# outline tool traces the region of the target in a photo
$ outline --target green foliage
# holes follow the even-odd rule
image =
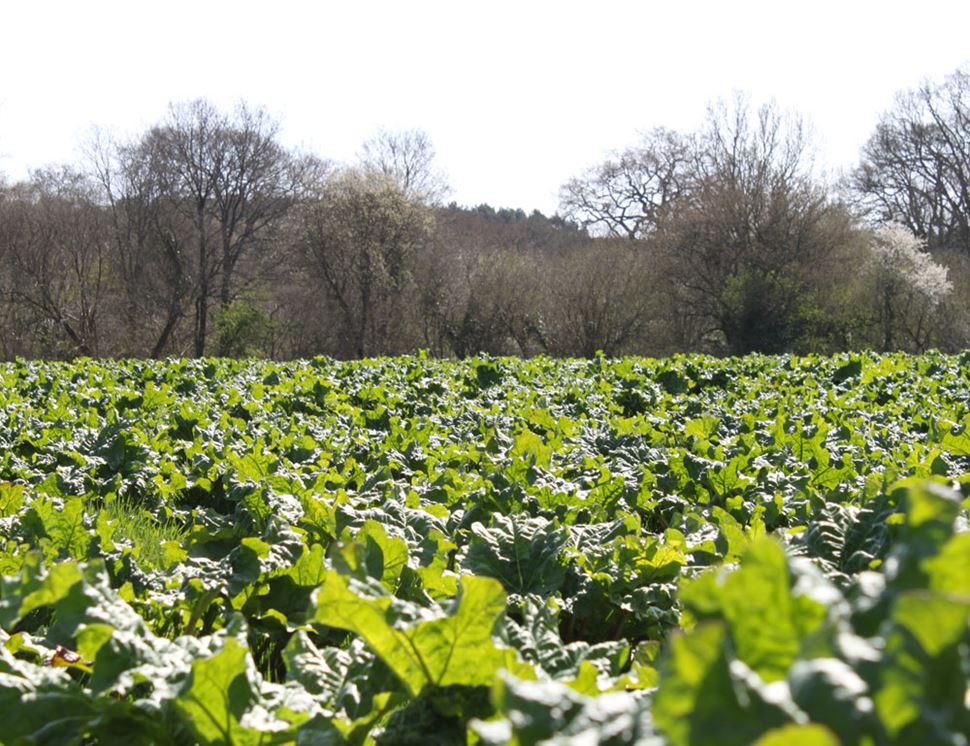
[[[722,326],[731,354],[746,354],[751,352],[778,353],[791,349],[795,342],[812,334],[810,326],[812,303],[807,297],[808,291],[795,280],[754,270],[747,270],[725,278],[721,301],[723,309]]]
[[[498,579],[508,592],[519,594],[535,593],[544,596],[550,596],[560,588],[565,578],[566,568],[561,558],[568,539],[568,534],[545,519],[496,515],[492,519],[494,526],[488,529],[480,523],[472,524],[468,549],[462,560],[463,567],[472,573]]]
[[[215,342],[214,351],[216,355],[234,357],[251,357],[267,353],[274,329],[274,323],[268,314],[256,304],[246,299],[236,299],[218,310],[215,316]]]
[[[102,544],[109,543],[115,546],[128,545],[135,560],[150,568],[164,570],[172,564],[185,558],[180,545],[186,534],[185,528],[171,516],[157,514],[136,504],[132,498],[114,498],[109,495],[97,519]]]
[[[904,540],[894,547],[894,559],[880,584],[861,583],[854,600],[846,599],[820,578],[816,567],[788,563],[779,546],[764,538],[743,556],[739,568],[719,578],[712,570],[684,589],[684,607],[705,620],[671,642],[653,707],[657,723],[674,744],[747,742],[769,737],[771,728],[805,723],[809,719],[827,728],[812,737],[830,742],[833,733],[841,743],[958,743],[970,722],[965,700],[970,690],[967,673],[970,608],[963,572],[957,582],[951,567],[929,559],[963,552],[967,535],[953,532],[960,508],[957,497],[932,485],[901,484],[894,492],[905,507]],[[869,608],[877,597],[887,610],[876,636],[853,628],[852,607]],[[913,578],[905,568],[912,563],[927,567],[946,591],[932,590],[933,580]]]
[[[330,573],[315,598],[315,622],[358,634],[402,682],[412,695],[418,694],[426,686],[486,686],[491,684],[496,671],[506,663],[506,653],[491,643],[491,633],[498,617],[505,609],[505,598],[498,583],[491,579],[471,577],[464,579],[451,612],[430,619],[424,614],[420,622],[398,629],[386,619],[392,612],[393,597],[371,593],[337,573]]]
[[[51,364],[16,362],[0,368],[0,624],[0,699],[6,743],[38,743],[162,743],[486,743],[956,743],[969,729],[970,537],[966,530],[970,474],[966,361],[941,355],[863,356],[636,359],[577,361],[486,359],[444,363],[423,357],[343,363],[322,359],[291,364],[218,360]]]

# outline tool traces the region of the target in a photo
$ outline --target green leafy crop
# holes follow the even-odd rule
[[[637,359],[435,361],[423,356],[350,362],[189,360],[3,364],[0,373],[0,740],[6,744],[606,743],[611,744],[962,744],[970,730],[970,535],[968,528],[970,380],[965,358],[931,355]]]

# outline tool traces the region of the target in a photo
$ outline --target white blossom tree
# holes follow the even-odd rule
[[[893,107],[882,116],[872,136],[862,149],[861,162],[851,175],[849,183],[859,205],[872,220],[897,221],[927,240],[929,250],[934,254],[941,250],[959,252],[970,255],[970,66],[964,66],[938,84],[928,81],[916,89],[899,93]]]
[[[876,285],[879,308],[877,312],[884,351],[893,349],[900,344],[899,332],[908,337],[908,342],[919,350],[928,346],[932,331],[932,315],[953,291],[953,285],[948,276],[948,268],[935,262],[926,249],[926,242],[916,236],[907,228],[898,224],[889,224],[876,230],[871,243],[868,270]]]

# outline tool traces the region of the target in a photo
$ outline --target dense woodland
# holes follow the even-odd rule
[[[36,171],[23,183],[0,182],[0,357],[9,358],[240,356],[351,358],[426,350],[441,357],[490,354],[588,356],[597,353],[663,355],[686,350],[732,355],[751,352],[960,349],[970,342],[970,67],[901,94],[882,117],[853,167],[837,177],[817,173],[809,130],[801,118],[771,105],[755,108],[744,97],[711,105],[705,124],[693,133],[657,129],[561,186],[558,215],[448,204],[448,185],[435,164],[433,144],[422,131],[382,132],[364,144],[356,164],[339,164],[287,149],[279,141],[279,124],[260,108],[242,104],[228,113],[203,100],[174,104],[160,123],[132,139],[93,138],[81,162]]]

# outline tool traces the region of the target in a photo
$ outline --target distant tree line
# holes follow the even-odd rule
[[[772,105],[754,108],[742,97],[710,106],[704,126],[692,133],[658,129],[561,186],[559,215],[447,204],[448,184],[435,162],[433,145],[422,131],[382,132],[363,144],[356,164],[340,165],[281,146],[278,123],[263,110],[243,104],[228,113],[203,100],[172,105],[164,119],[132,140],[95,137],[83,162],[34,172],[23,183],[0,183],[0,356],[39,358],[86,356],[375,356],[427,350],[436,355],[461,357],[479,353],[574,356],[671,353],[826,352],[844,349],[960,349],[970,341],[970,73],[961,69],[944,80],[900,94],[864,147],[856,167],[833,183],[813,172],[811,140],[801,119]]]

